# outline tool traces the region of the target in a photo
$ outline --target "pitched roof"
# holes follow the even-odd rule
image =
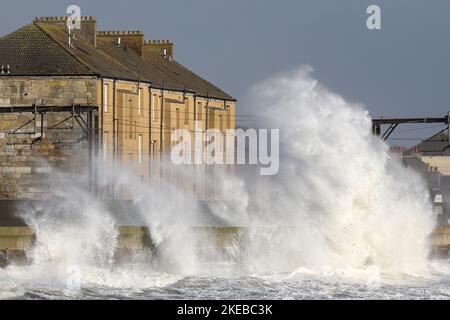
[[[138,75],[124,65],[114,59],[103,51],[99,50],[87,41],[85,41],[81,35],[77,35],[76,39],[73,43],[73,47],[70,47],[67,40],[68,38],[68,34],[65,28],[55,25],[39,22],[34,23],[44,32],[56,43],[67,52],[70,54],[71,58],[78,61],[84,65],[95,74],[103,77],[123,79],[138,81]]]
[[[23,27],[12,33],[0,38],[0,64],[10,67],[10,75],[83,75],[94,74],[88,67],[75,59],[35,24],[32,23]]]
[[[136,79],[139,79],[149,81],[156,87],[161,87],[170,88],[178,90],[185,90],[185,84],[175,80],[168,74],[157,67],[149,63],[130,49],[124,50],[124,48],[118,46],[111,41],[111,39],[101,37],[97,39],[97,48],[106,53],[116,61],[120,62],[128,68],[135,71]]]
[[[144,47],[144,60],[172,77],[172,78],[180,83],[186,83],[188,89],[206,96],[206,95],[214,97],[225,97],[228,99],[233,99],[232,97],[220,89],[199,76],[185,67],[174,59],[168,59],[164,57],[164,55],[159,52],[146,47]]]
[[[431,137],[423,141],[409,149],[407,153],[420,153],[423,155],[450,155],[450,145],[448,133],[448,129],[444,129]]]
[[[96,48],[92,45],[79,34],[73,42],[73,48],[68,45],[68,33],[65,27],[40,21],[36,21],[10,34],[0,38],[0,64],[10,64],[10,75],[96,75],[102,77],[135,81],[150,82],[156,87],[177,90],[186,90],[200,95],[218,99],[235,100],[234,98],[174,60],[165,58],[162,54],[154,50],[144,47],[144,56],[140,56],[130,49],[125,49],[114,44],[111,38],[98,37]]]

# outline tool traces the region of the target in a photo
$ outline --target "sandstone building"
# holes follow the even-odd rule
[[[145,40],[143,32],[137,31],[97,31],[95,17],[82,17],[81,29],[69,31],[66,26],[66,17],[39,17],[28,25],[0,38],[0,199],[43,199],[51,197],[46,182],[54,167],[67,171],[76,171],[90,158],[97,156],[107,161],[130,161],[143,179],[148,179],[151,174],[151,162],[170,149],[170,132],[177,127],[194,131],[194,121],[202,121],[202,131],[211,128],[222,130],[235,127],[236,100],[226,93],[189,70],[174,59],[172,42],[165,40]]]

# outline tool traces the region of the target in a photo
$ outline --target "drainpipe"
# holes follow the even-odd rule
[[[195,94],[194,95],[194,111],[193,109],[194,113],[193,119],[194,123],[194,127],[195,127],[196,115],[196,98],[197,98]]]
[[[92,181],[93,165],[92,163],[93,159],[93,133],[92,122],[93,115],[92,108],[90,108],[87,114],[87,121],[88,141],[88,148],[89,168],[88,166],[89,174],[89,191],[92,195],[92,187],[93,179]]]
[[[116,148],[116,143],[117,145],[116,136],[116,117],[115,113],[116,105],[116,80],[113,80],[113,99],[112,108],[113,126],[112,130],[113,142],[112,159],[113,157],[113,199],[115,200],[116,196],[115,191],[115,175],[116,167],[115,169],[116,163],[116,153],[117,155]]]
[[[205,124],[205,133],[208,129],[209,112],[209,95],[207,91],[206,101],[206,105],[205,108],[206,112],[205,119],[206,123]]]
[[[160,162],[161,160],[160,167],[162,163],[163,142],[163,121],[164,103],[164,79],[163,82],[161,92],[161,99],[160,118]]]
[[[196,129],[196,119],[197,121],[196,115],[197,111],[196,107],[197,103],[197,97],[195,93],[194,92],[194,97],[193,101],[194,105],[193,112],[193,124],[194,140],[192,144],[193,148],[193,151],[192,158],[195,164],[195,158],[196,152],[197,152],[195,143],[196,139],[197,132]],[[197,165],[193,165],[193,179],[194,183],[193,184],[194,192],[194,196],[197,197],[197,189],[196,184],[197,186],[196,171],[196,166]]]
[[[41,119],[41,126],[40,130],[41,130],[40,134],[40,138],[42,141],[44,134],[44,112],[42,112],[40,113]]]
[[[103,149],[103,143],[104,143],[103,139],[104,121],[104,78],[102,78],[101,81],[101,111],[100,115],[101,119],[100,121],[101,125],[100,132],[100,145]],[[104,150],[103,152],[105,152]]]
[[[208,125],[209,117],[209,93],[207,92],[206,102],[205,111],[206,109],[205,124],[205,136],[207,136]],[[204,200],[208,201],[208,187],[209,189],[208,182],[208,165],[206,162],[205,167],[205,191],[206,199]],[[205,149],[206,147],[206,142],[205,144]],[[209,154],[208,156],[208,161],[209,159]]]
[[[100,120],[100,127],[102,127],[98,130],[100,131],[99,136],[100,134],[99,145],[100,143],[99,149],[102,150],[102,154],[106,154],[107,150],[104,147],[104,96],[104,78],[101,78],[101,105],[99,109],[100,110],[101,110],[100,115],[101,119]],[[97,171],[97,181],[101,180],[99,179],[99,170],[95,170]],[[97,186],[97,193],[99,192],[98,188],[99,184]],[[73,115],[72,118],[73,120]],[[73,128],[73,123],[72,126]]]
[[[152,93],[152,89],[150,84],[148,88],[149,94],[149,118],[148,122],[149,132],[149,180],[151,175],[152,159],[151,155],[152,153],[152,145],[153,147],[152,138]]]

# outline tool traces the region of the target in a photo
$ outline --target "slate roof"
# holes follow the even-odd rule
[[[169,75],[173,79],[181,83],[185,82],[185,79],[189,79],[187,82],[188,89],[206,96],[207,95],[214,97],[226,97],[231,100],[233,98],[217,87],[202,78],[185,67],[174,59],[169,60],[163,56],[160,52],[144,47],[144,55],[143,59],[148,63],[152,64],[156,68]]]
[[[32,23],[17,30],[10,34],[0,38],[0,64],[6,66],[8,63],[10,67],[10,75],[93,75],[94,73],[87,67],[75,59],[65,50],[60,46],[50,37],[40,29],[36,24]]]
[[[138,75],[124,65],[112,58],[111,56],[95,47],[83,39],[81,35],[77,35],[77,40],[74,41],[73,47],[70,47],[67,40],[68,38],[68,34],[65,28],[55,25],[38,22],[34,23],[55,42],[62,48],[71,55],[72,59],[75,59],[83,64],[96,75],[104,77],[137,81],[138,79]]]
[[[144,47],[144,57],[140,56],[130,49],[125,50],[113,43],[111,38],[103,37],[97,37],[97,47],[93,46],[80,35],[78,35],[72,48],[68,44],[68,34],[65,28],[57,25],[38,21],[34,22],[19,29],[14,32],[0,38],[0,65],[9,63],[10,69],[8,76],[38,76],[87,75],[134,81],[151,82],[154,87],[177,90],[184,90],[212,98],[231,100],[235,100],[233,97],[191,71],[173,59],[168,59],[158,52]]]
[[[408,153],[420,153],[425,156],[430,155],[428,156],[437,155],[450,155],[450,144],[448,136],[448,129],[444,129],[431,137],[423,141],[409,149]]]

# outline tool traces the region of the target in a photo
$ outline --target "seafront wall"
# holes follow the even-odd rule
[[[435,229],[430,238],[433,252],[431,253],[435,256],[439,256],[448,257],[450,253],[450,227],[439,227]]]
[[[36,241],[36,236],[31,227],[25,226],[0,226],[0,266],[4,266],[10,263],[19,264],[26,264],[31,262],[26,254],[28,250],[32,248]],[[153,250],[153,245],[148,228],[144,227],[128,226],[117,227],[116,252],[117,259],[123,260],[128,255],[132,254],[136,251],[145,250]]]
[[[36,236],[31,228],[27,226],[0,226],[0,268],[10,264],[27,264],[31,262],[26,252],[32,248],[36,241]],[[115,257],[115,262],[129,262],[133,260],[133,256],[144,251],[149,252],[155,252],[155,247],[152,240],[150,231],[147,227],[137,226],[121,226],[117,228],[117,233]],[[237,242],[241,243],[241,251],[245,251],[245,241],[246,229],[241,227],[224,227],[202,226],[193,228],[194,233],[198,236],[198,246],[200,251],[207,251],[212,247],[221,249],[225,249],[231,246]],[[450,250],[450,227],[437,228],[430,237],[432,248],[431,256],[435,257],[447,257]]]
[[[0,226],[0,268],[10,264],[27,264],[32,262],[27,255],[27,251],[31,250],[37,239],[31,227],[27,226]],[[156,252],[154,244],[152,240],[150,231],[147,227],[137,226],[120,226],[116,228],[117,233],[115,254],[114,261],[119,262],[131,262],[136,255],[143,252]],[[226,257],[227,249],[233,246],[245,236],[245,229],[238,227],[224,227],[202,226],[193,228],[193,232],[196,236],[199,252],[221,252],[222,258],[231,259],[231,257]]]

